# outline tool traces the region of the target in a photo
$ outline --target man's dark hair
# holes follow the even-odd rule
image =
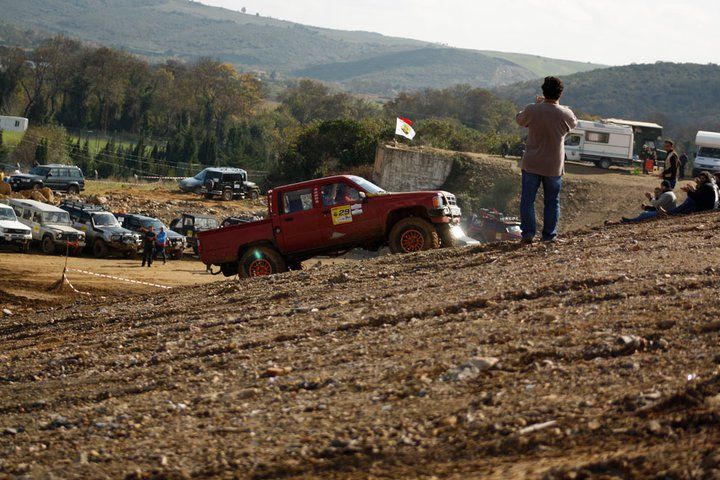
[[[547,99],[552,100],[558,100],[562,94],[564,89],[564,85],[562,81],[558,78],[553,76],[545,77],[544,82],[542,85],[543,96]]]
[[[664,180],[661,182],[661,186],[667,189],[671,189],[671,185],[669,181],[668,180]]]
[[[663,142],[669,144],[674,147],[675,144],[673,140],[669,139],[667,139]]]

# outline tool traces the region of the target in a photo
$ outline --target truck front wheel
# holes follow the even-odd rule
[[[427,221],[418,217],[408,217],[397,222],[391,230],[389,238],[389,248],[392,253],[408,253],[420,251],[440,248],[440,239],[438,234],[434,227]]]
[[[243,278],[247,278],[270,275],[287,271],[286,262],[278,252],[272,248],[264,246],[258,246],[249,248],[240,259],[240,274]]]
[[[106,243],[102,240],[96,240],[93,245],[93,253],[96,258],[103,258],[107,257],[108,253],[108,247]]]

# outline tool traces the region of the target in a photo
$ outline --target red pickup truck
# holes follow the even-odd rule
[[[300,268],[301,262],[314,256],[340,254],[359,247],[374,251],[387,244],[393,253],[413,252],[454,245],[454,239],[463,235],[459,225],[461,214],[454,195],[441,191],[426,191],[402,193],[389,193],[363,178],[356,176],[333,176],[275,188],[268,192],[268,215],[266,219],[198,233],[200,258],[205,265],[217,265],[225,276],[239,274],[244,277],[262,276]]]

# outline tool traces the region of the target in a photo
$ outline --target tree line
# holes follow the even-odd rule
[[[138,57],[114,49],[90,46],[64,37],[54,37],[30,52],[17,48],[0,48],[0,113],[29,117],[32,126],[13,153],[13,160],[25,163],[53,158],[78,164],[87,173],[97,170],[100,176],[127,176],[135,174],[180,175],[192,174],[199,166],[226,165],[269,171],[273,181],[293,180],[360,168],[373,163],[376,144],[393,139],[395,115],[417,119],[415,144],[459,150],[498,153],[503,142],[518,143],[520,133],[513,121],[514,106],[486,90],[465,86],[401,94],[385,105],[334,90],[323,83],[305,79],[269,87],[252,75],[236,71],[233,66],[210,59],[201,59],[189,64],[172,61],[153,65]],[[92,151],[84,139],[61,132],[64,127],[81,131],[128,132],[136,138],[131,144],[109,140],[100,151]]]

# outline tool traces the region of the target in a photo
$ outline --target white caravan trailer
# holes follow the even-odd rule
[[[701,171],[708,171],[713,173],[720,172],[720,133],[703,131],[698,131],[695,142],[697,148],[693,168],[693,178]]]
[[[4,116],[0,116],[0,130],[6,131],[25,132],[28,127],[28,119],[23,117]]]
[[[634,136],[632,127],[589,121],[579,120],[577,127],[569,132],[565,141],[565,155],[567,160],[575,160],[591,162],[602,168],[607,169],[612,165],[632,165],[633,157]]]

